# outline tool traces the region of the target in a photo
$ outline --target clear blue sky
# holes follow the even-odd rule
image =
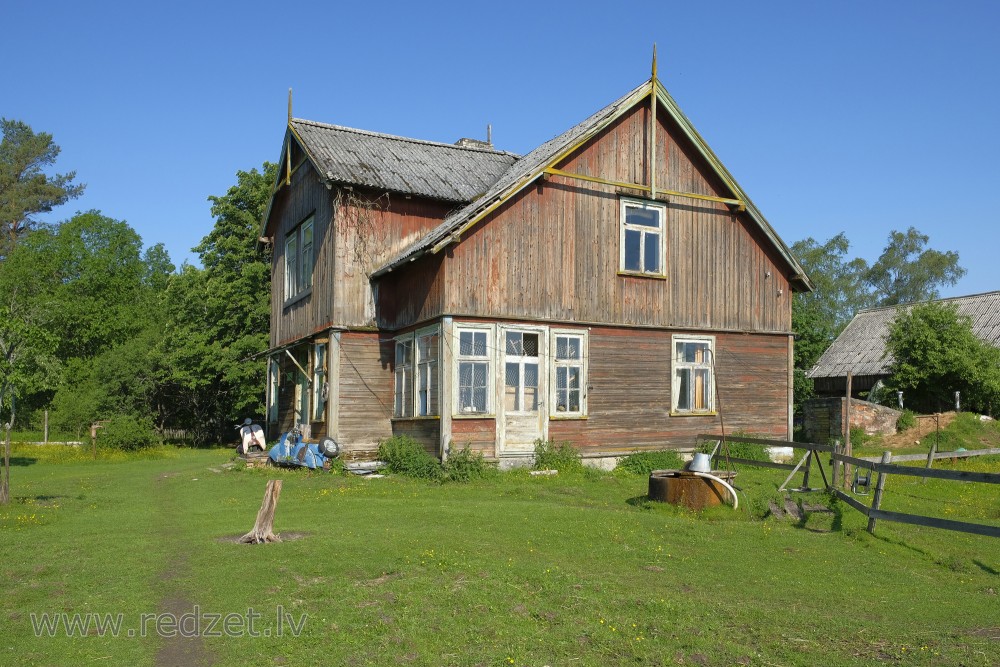
[[[995,199],[1000,179],[1000,75],[1000,2],[978,2],[553,2],[499,3],[259,2],[85,3],[7,3],[3,12],[5,65],[0,76],[0,114],[52,134],[62,149],[57,171],[75,170],[87,187],[85,196],[53,213],[53,221],[90,208],[129,222],[149,245],[163,241],[175,263],[197,260],[189,251],[213,226],[206,197],[222,194],[235,182],[235,173],[278,158],[286,119],[288,87],[293,88],[295,116],[435,141],[484,136],[490,122],[496,146],[521,154],[561,132],[649,77],[652,43],[658,44],[660,77],[678,103],[786,242],[847,232],[854,254],[874,261],[891,230],[914,226],[931,237],[932,248],[958,251],[968,275],[944,296],[1000,289],[1000,210]]]

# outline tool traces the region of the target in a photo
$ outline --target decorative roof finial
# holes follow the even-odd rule
[[[651,80],[655,82],[657,78],[657,63],[656,42],[653,46],[652,69],[652,73]]]
[[[293,117],[292,106],[292,89],[290,86],[288,93],[288,121],[290,124]],[[654,58],[655,61],[655,55]],[[655,71],[655,65],[654,68]]]

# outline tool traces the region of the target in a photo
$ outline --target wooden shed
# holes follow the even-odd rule
[[[268,387],[268,423],[273,432],[299,424],[313,437],[332,435],[352,455],[365,456],[392,434],[410,434],[439,457],[466,443],[493,459],[530,457],[537,439],[570,440],[589,456],[612,456],[637,450],[690,447],[697,433],[742,430],[782,439],[791,434],[792,293],[812,287],[790,251],[689,122],[655,76],[524,157],[497,150],[487,142],[433,143],[290,118],[281,158],[282,169],[261,233],[273,246],[271,346]]]

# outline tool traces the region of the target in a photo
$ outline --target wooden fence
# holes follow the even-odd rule
[[[806,453],[795,465],[728,456],[719,435],[698,435],[698,442],[715,442],[712,461],[723,460],[744,465],[792,470],[778,491],[784,490],[796,473],[805,465],[803,487],[795,490],[818,490],[809,488],[809,461],[814,456],[827,489],[848,505],[868,517],[868,531],[873,534],[877,519],[996,537],[1000,537],[1000,527],[883,510],[880,508],[887,475],[901,475],[965,482],[1000,484],[1000,474],[935,469],[931,467],[934,460],[963,458],[1000,454],[1000,449],[988,449],[968,451],[938,452],[932,447],[930,454],[904,455],[893,459],[891,452],[885,452],[880,459],[848,456],[840,453],[838,448],[832,446],[755,438],[737,437],[729,441],[768,447],[789,447]],[[837,488],[837,469],[841,466],[854,466],[859,470],[867,470],[869,483],[873,474],[879,474],[870,507],[848,494]],[[830,452],[831,480],[828,480],[822,463],[818,457],[819,452]],[[926,467],[903,466],[899,462],[926,461]]]

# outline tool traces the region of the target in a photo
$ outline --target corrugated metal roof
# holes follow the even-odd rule
[[[909,310],[913,305],[862,310],[858,313],[807,374],[811,378],[846,377],[848,371],[857,376],[871,376],[886,375],[892,358],[886,354],[885,340],[899,308]],[[980,294],[936,300],[932,303],[955,305],[959,315],[970,317],[974,334],[981,340],[1000,348],[1000,291]]]
[[[290,126],[321,174],[331,181],[454,202],[466,203],[482,195],[519,157],[507,152],[417,140],[300,119],[291,119]]]

